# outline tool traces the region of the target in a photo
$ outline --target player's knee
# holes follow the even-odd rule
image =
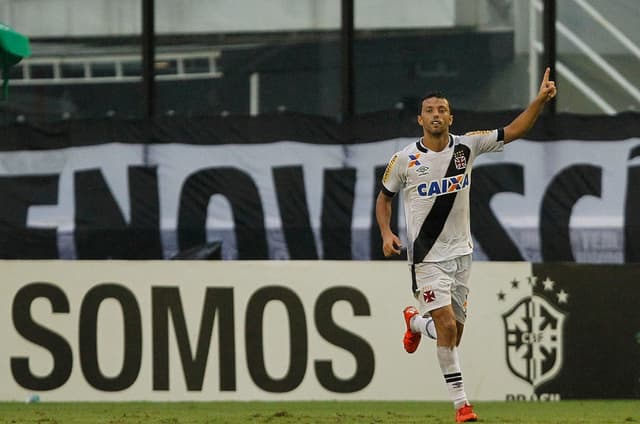
[[[443,332],[444,332],[448,335],[452,336],[454,339],[457,338],[457,327],[455,321],[456,320],[446,320],[443,324]]]
[[[439,318],[439,320],[434,317],[434,321],[436,326],[438,345],[445,346],[450,346],[452,347],[456,345],[458,337],[457,336],[457,327],[455,319],[453,317],[445,316]]]

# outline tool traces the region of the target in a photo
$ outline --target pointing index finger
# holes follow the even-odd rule
[[[549,82],[550,69],[551,68],[547,67],[544,73],[543,79],[543,83],[545,83]]]

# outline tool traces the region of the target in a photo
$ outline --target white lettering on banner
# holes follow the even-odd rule
[[[167,259],[181,251],[213,241],[222,241],[222,259],[370,259],[374,246],[371,235],[378,231],[373,217],[376,177],[382,178],[385,158],[412,139],[395,140],[340,146],[287,142],[252,145],[227,145],[199,146],[179,144],[150,145],[144,155],[141,145],[110,144],[46,151],[0,152],[0,163],[21,164],[0,169],[0,175],[13,189],[0,191],[4,208],[27,237],[3,236],[0,257],[83,259]],[[506,260],[505,240],[514,246],[508,250],[530,261],[624,262],[625,255],[624,232],[640,217],[630,209],[636,182],[628,178],[634,163],[625,164],[630,150],[640,143],[640,139],[602,142],[561,141],[550,143],[519,141],[508,146],[503,153],[481,155],[475,163],[471,196],[487,215],[493,215],[491,234],[501,233],[504,237],[486,237],[474,230],[477,243],[476,259]],[[461,181],[447,179],[416,189],[428,196],[468,187],[467,176]],[[320,239],[348,233],[352,237],[332,243]],[[112,229],[113,243],[103,243],[103,228]],[[568,217],[572,223],[553,222],[546,214]],[[32,243],[19,244],[31,234],[39,244],[35,252]],[[395,218],[402,233],[405,220],[401,210]],[[562,245],[549,238],[566,239]]]
[[[402,347],[403,324],[400,312],[409,300],[410,277],[405,264],[396,262],[320,261],[263,262],[257,261],[0,261],[3,283],[0,287],[0,308],[5,313],[0,332],[3,343],[0,360],[0,401],[22,400],[27,393],[38,393],[43,401],[152,400],[289,400],[374,399],[397,400],[422,399],[445,400],[448,396],[444,385],[425,385],[414,375],[417,368],[427,376],[440,374],[432,344],[425,342],[416,355],[407,356]],[[473,283],[488,288],[478,297],[472,297],[475,311],[492,314],[490,319],[471,316],[462,354],[471,365],[464,371],[470,397],[480,400],[500,400],[510,393],[528,393],[527,384],[512,375],[501,356],[478,347],[504,338],[494,296],[483,298],[497,289],[495,275],[527,275],[531,271],[528,263],[478,263]],[[472,382],[490,379],[500,385],[477,385]]]

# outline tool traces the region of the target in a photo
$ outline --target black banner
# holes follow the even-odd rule
[[[366,114],[341,122],[330,118],[288,113],[250,117],[243,116],[183,118],[160,118],[152,122],[111,119],[70,121],[44,124],[16,123],[0,128],[0,259],[136,259],[203,258],[213,242],[220,248],[214,257],[224,259],[381,259],[381,243],[374,213],[380,175],[391,155],[421,135],[413,111],[401,110]],[[640,259],[640,246],[635,235],[640,232],[640,181],[639,172],[640,121],[638,114],[628,113],[612,117],[571,115],[542,116],[525,140],[508,145],[504,153],[483,155],[475,162],[471,188],[471,230],[477,245],[475,259],[544,262],[556,261],[609,263],[636,262]],[[457,111],[453,133],[500,127],[514,118],[519,111],[484,113]],[[404,223],[396,200],[392,228],[402,234]]]
[[[640,398],[640,309],[638,305],[640,286],[640,265],[606,265],[558,264],[533,264],[533,273],[537,278],[537,283],[534,287],[534,295],[542,297],[556,308],[564,323],[561,330],[562,358],[549,357],[550,361],[561,360],[562,366],[554,378],[537,386],[535,392],[539,395],[543,393],[559,393],[562,399],[613,398]],[[548,317],[548,322],[553,323],[555,318]]]

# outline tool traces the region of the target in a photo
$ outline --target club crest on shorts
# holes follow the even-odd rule
[[[425,290],[423,294],[423,298],[426,303],[428,303],[432,302],[436,300],[436,296],[434,291],[432,290]]]
[[[526,283],[514,279],[511,283],[511,289],[507,292],[509,297],[513,297],[522,284],[531,289],[530,294],[514,299],[511,307],[502,316],[504,327],[507,365],[512,373],[519,378],[531,384],[535,388],[555,377],[562,368],[563,360],[563,329],[566,316],[557,306],[563,303],[567,303],[569,294],[562,289],[556,292],[554,288],[555,282],[547,278],[538,287],[537,277],[529,276]],[[497,298],[501,301],[507,301],[507,295],[504,291],[500,291]]]
[[[461,170],[466,168],[467,164],[465,155],[463,151],[458,150],[454,152],[454,164],[456,168],[456,169]]]

